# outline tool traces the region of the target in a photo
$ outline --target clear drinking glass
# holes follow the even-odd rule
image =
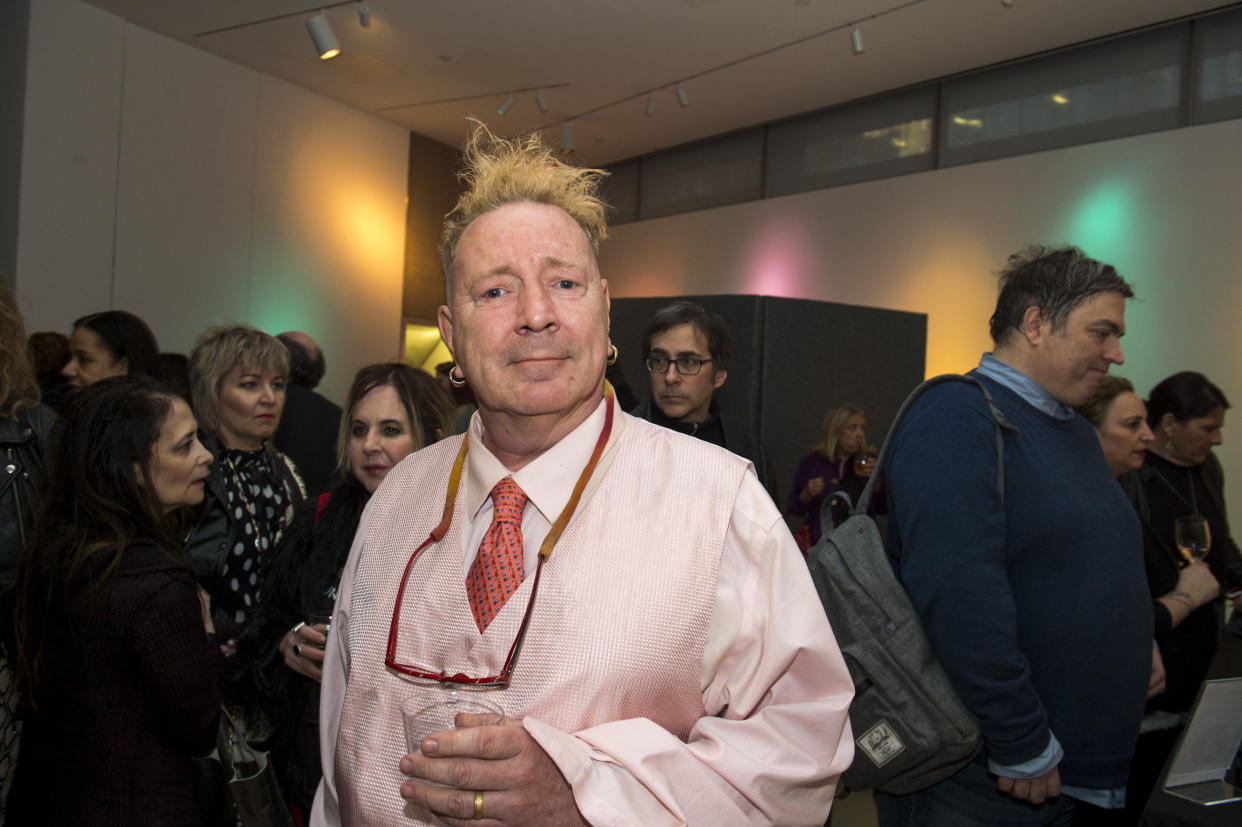
[[[874,450],[869,448],[855,456],[854,463],[855,474],[862,477],[869,476],[874,469],[878,458]]]
[[[425,697],[408,699],[400,705],[408,753],[419,753],[422,740],[432,733],[463,728],[458,722],[458,714],[487,715],[486,720],[473,725],[499,725],[505,718],[503,711],[496,705],[475,694],[452,690],[445,700],[427,705]]]
[[[1180,552],[1188,562],[1202,561],[1210,550],[1211,542],[1210,529],[1207,522],[1202,516],[1192,515],[1180,517],[1175,520],[1175,542]]]

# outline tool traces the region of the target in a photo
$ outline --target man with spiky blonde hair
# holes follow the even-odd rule
[[[599,274],[595,251],[607,232],[596,172],[558,162],[536,138],[504,142],[478,127],[466,147],[465,194],[447,218],[440,248],[448,301],[439,311],[440,332],[457,362],[449,376],[472,387],[480,407],[467,432],[419,451],[392,470],[368,506],[342,577],[324,669],[321,740],[325,771],[312,818],[314,824],[639,824],[823,824],[837,779],[853,757],[847,711],[853,686],[795,543],[748,462],[719,448],[625,415],[604,380],[605,365],[617,355],[608,338],[608,284]]]

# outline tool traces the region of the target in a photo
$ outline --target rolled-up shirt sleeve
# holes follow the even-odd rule
[[[852,683],[804,563],[789,531],[753,472],[746,474],[727,532],[701,670],[702,698],[709,715],[697,721],[685,742],[647,719],[608,722],[570,734],[528,717],[524,726],[555,762],[572,787],[581,813],[593,825],[756,824],[822,824],[830,808],[837,777],[849,766],[854,752],[847,711],[853,694]]]

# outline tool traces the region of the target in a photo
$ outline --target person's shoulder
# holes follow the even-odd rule
[[[342,408],[334,402],[321,394],[317,391],[308,389],[307,394],[308,401],[321,412],[332,415],[334,424],[338,421],[342,413]]]
[[[38,437],[45,437],[50,429],[59,419],[57,413],[50,407],[42,403],[38,403],[21,409],[20,415],[32,428]]]
[[[692,466],[698,462],[723,461],[730,464],[735,463],[741,466],[750,464],[749,460],[733,451],[690,435],[681,433],[630,414],[623,414],[626,418],[626,425],[623,437],[643,450],[666,451],[679,457]]]
[[[1006,401],[1002,387],[984,377],[968,374],[970,378],[979,382],[956,379],[944,380],[927,388],[913,401],[901,422],[899,432],[906,432],[912,427],[920,429],[945,427],[949,428],[968,427],[993,420],[984,391],[986,391],[999,408],[1004,408]]]
[[[652,401],[649,399],[638,403],[627,413],[631,416],[646,421],[650,421],[652,412]]]
[[[194,583],[194,574],[188,563],[182,556],[162,548],[153,541],[145,540],[135,540],[127,543],[115,570],[114,576],[132,578],[152,578],[158,581],[169,579],[190,583]]]

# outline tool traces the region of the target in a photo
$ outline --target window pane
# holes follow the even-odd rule
[[[1203,123],[1231,118],[1242,117],[1242,12],[1232,12],[1205,18],[1195,23],[1195,62],[1198,68],[1198,83],[1193,123]]]
[[[942,94],[942,163],[946,166],[1165,129],[1180,125],[1181,109],[1182,65],[1188,26],[1178,25],[945,82]]]
[[[928,169],[933,167],[933,120],[935,109],[935,86],[926,87],[808,115],[769,126],[766,168],[766,194],[770,197]]]
[[[753,200],[761,197],[761,159],[763,148],[763,129],[749,131],[663,152],[643,159],[641,164],[639,217],[645,219]]]

